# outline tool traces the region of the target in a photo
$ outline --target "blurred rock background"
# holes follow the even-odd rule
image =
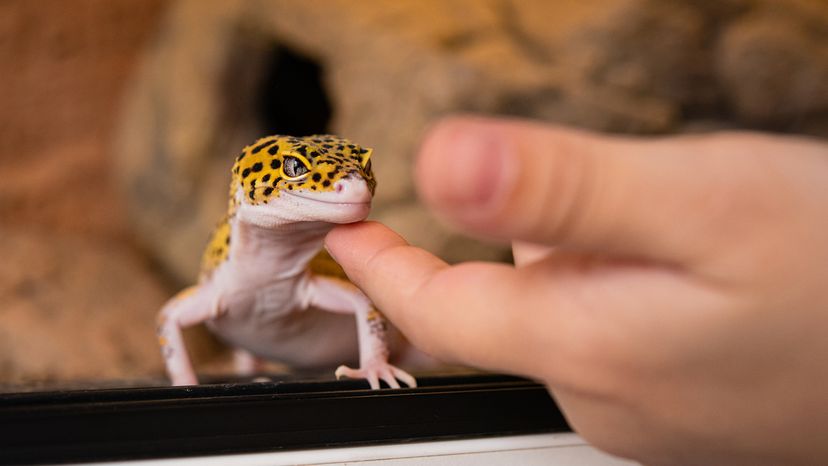
[[[148,255],[138,247],[113,177],[114,159],[111,148],[111,138],[125,83],[134,72],[145,43],[155,33],[165,3],[157,0],[123,0],[116,2],[101,0],[46,1],[4,0],[0,6],[0,386],[73,380],[153,377],[161,375],[162,366],[155,343],[154,315],[173,290]]]
[[[452,261],[474,258],[497,259],[508,257],[502,248],[483,245],[442,229],[417,203],[409,172],[417,141],[429,121],[442,114],[463,111],[529,117],[610,132],[652,134],[743,128],[828,137],[828,2],[821,0],[425,0],[380,1],[201,0],[41,1],[5,0],[0,7],[0,258],[0,382],[156,376],[162,371],[152,332],[154,313],[172,290],[196,277],[198,258],[208,233],[224,207],[230,165],[239,148],[265,133],[336,132],[375,149],[379,185],[374,217],[403,232],[406,237]],[[208,340],[195,352],[198,360],[213,361],[218,355]]]

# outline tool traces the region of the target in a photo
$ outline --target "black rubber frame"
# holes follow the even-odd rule
[[[500,375],[472,375],[449,377],[419,377],[419,388],[371,391],[360,381],[282,381],[263,383],[234,383],[197,386],[42,392],[0,395],[0,464],[21,464],[102,461],[257,452],[441,440],[549,432],[565,432],[571,429],[543,386],[527,380]]]

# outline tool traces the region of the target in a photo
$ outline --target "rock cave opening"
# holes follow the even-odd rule
[[[257,99],[257,116],[266,134],[282,134],[299,136],[330,132],[329,124],[332,114],[331,100],[323,82],[325,71],[323,64],[283,45],[276,45],[270,53],[266,67],[259,99]]]

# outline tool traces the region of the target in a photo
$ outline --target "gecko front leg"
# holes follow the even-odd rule
[[[342,365],[335,372],[336,377],[362,378],[367,380],[372,389],[380,389],[379,379],[383,380],[392,388],[400,388],[398,380],[411,387],[416,387],[416,380],[408,373],[388,363],[389,353],[387,339],[387,322],[380,312],[374,308],[370,300],[354,285],[343,280],[321,276],[311,276],[307,290],[308,303],[314,307],[333,312],[354,314],[357,321],[360,361],[360,369],[355,369]]]
[[[194,385],[198,382],[183,340],[182,329],[208,320],[217,316],[218,312],[218,305],[212,293],[204,286],[192,286],[180,292],[166,303],[160,312],[158,318],[158,338],[167,371],[173,385]]]
[[[387,322],[382,314],[372,307],[357,310],[356,315],[359,341],[360,345],[360,369],[354,369],[344,365],[337,368],[335,374],[338,380],[343,376],[351,378],[364,378],[368,380],[372,389],[379,389],[379,379],[383,380],[392,388],[400,388],[397,379],[411,387],[416,387],[416,381],[411,375],[387,362],[389,354],[387,346]]]

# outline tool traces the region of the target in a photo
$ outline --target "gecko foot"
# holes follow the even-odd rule
[[[376,390],[380,388],[379,379],[383,380],[392,388],[400,388],[397,378],[406,385],[413,388],[417,386],[415,378],[406,372],[392,365],[385,362],[369,364],[365,367],[358,369],[353,369],[343,365],[338,367],[335,372],[337,380],[343,377],[358,379],[366,379],[369,383],[371,388]]]

